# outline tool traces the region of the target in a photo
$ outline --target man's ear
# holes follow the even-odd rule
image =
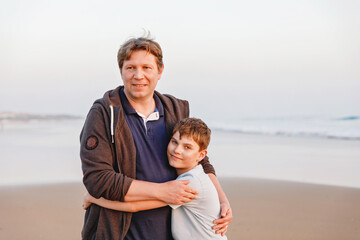
[[[205,150],[200,151],[198,162],[202,160],[207,154],[207,149],[203,149]]]
[[[160,67],[159,71],[160,76],[163,72],[164,68],[164,63],[161,68]]]

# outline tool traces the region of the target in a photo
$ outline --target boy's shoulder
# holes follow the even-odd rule
[[[190,183],[187,185],[197,190],[198,191],[200,190],[203,180],[208,177],[204,172],[203,169],[202,165],[198,165],[189,171],[180,175],[177,179],[178,180],[190,180]]]

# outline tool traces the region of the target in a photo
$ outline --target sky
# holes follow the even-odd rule
[[[117,51],[120,45],[130,37],[142,36],[145,28],[161,44],[164,54],[165,71],[156,89],[163,93],[168,93],[190,101],[192,115],[199,116],[209,115],[213,118],[236,118],[256,116],[319,115],[345,116],[360,114],[360,1],[332,0],[314,0],[296,1],[292,0],[216,1],[207,0],[161,1],[103,1],[5,0],[1,0],[0,17],[0,111],[6,111],[55,114],[59,113],[85,116],[95,99],[102,97],[104,92],[114,88],[122,83],[116,60]]]

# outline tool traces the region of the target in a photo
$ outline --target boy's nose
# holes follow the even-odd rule
[[[174,153],[179,154],[181,153],[179,145],[178,147],[177,145],[174,149]]]

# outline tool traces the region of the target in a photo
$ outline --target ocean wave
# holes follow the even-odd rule
[[[249,134],[272,135],[282,136],[299,137],[324,138],[332,139],[360,140],[360,121],[334,121],[329,119],[323,120],[316,119],[308,120],[292,120],[286,119],[276,120],[262,119],[250,120],[240,120],[235,123],[229,124],[231,123],[215,122],[209,123],[209,125],[213,130],[243,133]]]
[[[293,131],[280,131],[282,130],[274,131],[247,130],[241,129],[236,129],[222,128],[216,127],[211,129],[214,129],[212,130],[231,132],[242,133],[247,134],[268,135],[280,136],[295,137],[304,137],[319,138],[336,139],[349,140],[360,141],[360,136],[353,136],[339,135],[328,133],[315,132]]]
[[[358,120],[360,119],[360,116],[346,116],[348,117],[344,117],[336,119],[336,120],[343,121]]]

